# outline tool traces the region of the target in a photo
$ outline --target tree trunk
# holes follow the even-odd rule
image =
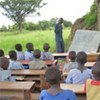
[[[22,31],[22,22],[19,22],[18,25],[18,29],[21,33]]]

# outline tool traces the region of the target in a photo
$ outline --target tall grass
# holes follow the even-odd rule
[[[23,47],[24,52],[26,49],[25,45],[27,44],[25,43],[32,42],[34,44],[34,48],[38,49],[43,50],[42,47],[43,49],[43,44],[47,42],[48,43],[49,43],[51,47],[50,51],[53,52],[57,51],[56,50],[55,41],[55,35],[54,30],[48,30],[44,31],[23,31],[22,33],[12,32],[0,32],[0,49],[3,49],[5,53],[5,54],[9,54],[7,53],[11,50],[14,50],[15,48],[15,44],[17,43],[21,43]],[[66,29],[64,29],[63,34],[64,41],[66,42],[68,36],[70,32],[70,28]]]

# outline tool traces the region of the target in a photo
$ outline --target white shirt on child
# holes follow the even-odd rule
[[[69,63],[65,63],[63,70],[63,72],[66,72],[66,70],[71,71],[69,70],[74,69],[78,67],[78,66],[77,62],[72,62],[70,61]]]
[[[45,60],[52,60],[53,62],[54,58],[55,57],[53,57],[51,52],[41,52],[41,56],[40,59]]]
[[[70,71],[65,81],[65,83],[72,84],[84,84],[85,83],[87,79],[92,79],[93,75],[92,77],[92,71],[90,69],[86,69],[82,72],[78,69],[74,69],[70,70]]]
[[[23,65],[19,62],[18,61],[10,60],[9,66],[8,69],[24,69]]]
[[[17,55],[17,60],[25,60],[25,57],[23,52],[21,51],[16,51]]]
[[[23,54],[25,55],[25,60],[33,60],[34,58],[34,56],[32,52],[31,51],[27,51]]]

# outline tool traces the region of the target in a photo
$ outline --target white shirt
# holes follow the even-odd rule
[[[66,70],[70,70],[73,69],[78,68],[78,66],[77,62],[68,62],[70,63],[65,63],[63,70],[63,72],[66,72]]]
[[[25,56],[25,60],[33,60],[34,58],[34,56],[32,52],[28,51],[27,50],[24,54]]]
[[[17,60],[25,60],[25,57],[23,52],[21,51],[16,51],[17,55]]]
[[[92,76],[92,71],[90,69],[86,69],[82,72],[78,69],[74,69],[70,70],[70,71],[65,81],[65,82],[71,84],[69,83],[76,84],[84,84],[85,83],[87,79],[92,79],[93,75]]]
[[[40,59],[45,60],[52,60],[53,62],[54,58],[55,57],[53,57],[51,52],[41,52],[41,56]]]
[[[19,62],[18,61],[10,60],[9,66],[8,69],[24,69],[23,65]]]

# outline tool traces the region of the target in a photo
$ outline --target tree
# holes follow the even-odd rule
[[[35,14],[39,14],[38,15],[40,14],[36,11],[45,5],[45,3],[41,2],[44,0],[5,0],[0,2],[0,7],[2,7],[6,12],[3,14],[5,15],[16,23],[17,23],[19,31],[22,31],[22,23],[24,22],[25,18],[28,14],[33,14],[31,13]]]

